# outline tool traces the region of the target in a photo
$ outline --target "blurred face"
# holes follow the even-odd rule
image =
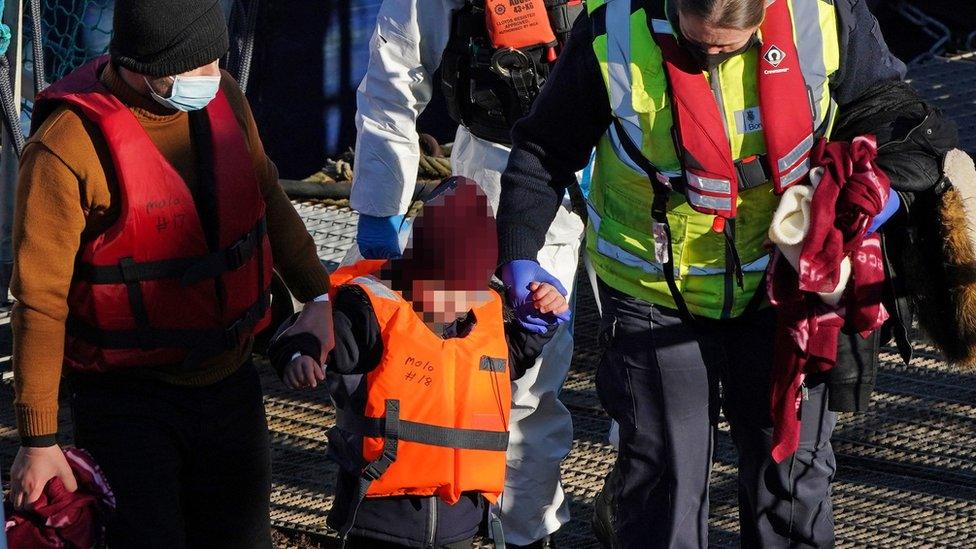
[[[457,290],[445,289],[442,281],[436,281],[419,280],[413,282],[412,299],[415,310],[420,313],[424,321],[429,324],[447,324],[453,322],[457,317],[485,304],[491,299],[491,290]]]

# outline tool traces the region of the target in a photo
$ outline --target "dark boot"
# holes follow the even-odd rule
[[[603,488],[595,498],[591,524],[594,535],[605,549],[619,549],[619,544],[616,538],[614,526],[615,522],[615,500],[616,487],[619,482],[619,470],[616,462],[606,478]]]

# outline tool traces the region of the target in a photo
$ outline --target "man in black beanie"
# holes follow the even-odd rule
[[[22,447],[11,469],[11,499],[18,509],[30,508],[50,480],[58,479],[71,491],[78,486],[57,443],[59,382],[64,373],[78,446],[89,451],[107,477],[118,503],[107,530],[108,547],[270,547],[269,505],[270,477],[269,441],[260,383],[250,356],[254,335],[269,324],[268,293],[273,267],[306,308],[290,332],[312,334],[323,346],[318,360],[302,355],[291,365],[306,386],[323,380],[322,360],[333,347],[328,275],[318,259],[314,243],[277,180],[277,171],[265,153],[247,101],[234,81],[216,63],[229,47],[219,0],[116,0],[111,55],[94,60],[45,90],[36,100],[31,138],[22,156],[14,225],[15,267],[11,289],[18,301],[13,314],[16,412]]]

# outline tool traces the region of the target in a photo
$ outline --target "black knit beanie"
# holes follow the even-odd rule
[[[220,0],[116,0],[114,9],[113,32],[110,48],[111,57],[119,65],[135,72],[154,77],[176,75],[205,65],[223,56],[230,47],[226,23],[221,8]]]

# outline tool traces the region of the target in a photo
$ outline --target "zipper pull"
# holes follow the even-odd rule
[[[801,382],[800,389],[801,397],[802,401],[809,401],[809,390],[807,386],[806,387],[805,382]]]

